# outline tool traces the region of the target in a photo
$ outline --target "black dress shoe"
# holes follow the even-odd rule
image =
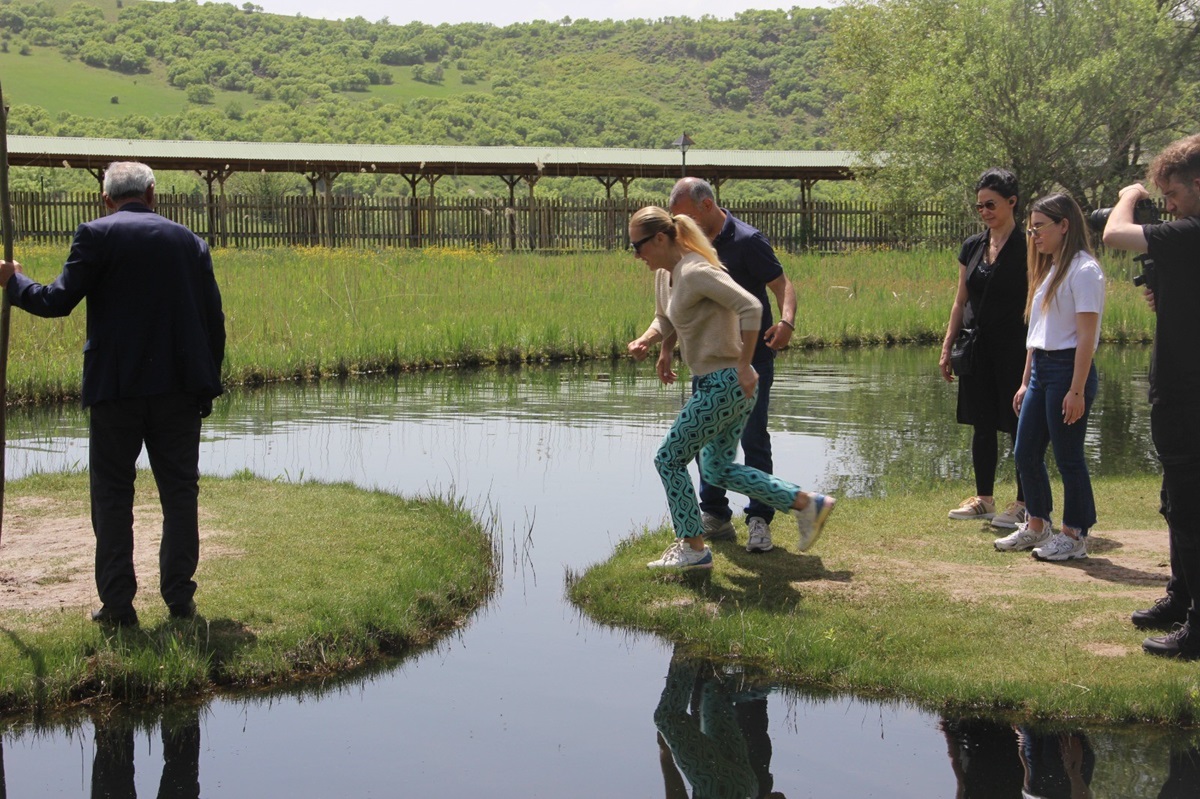
[[[116,609],[105,606],[91,613],[91,617],[93,621],[106,626],[119,627],[129,627],[138,626],[138,618],[136,612],[132,607]]]
[[[185,603],[172,604],[168,606],[169,614],[171,618],[179,620],[186,620],[194,618],[196,614],[196,605],[194,601],[190,600]]]
[[[1200,634],[1192,634],[1187,624],[1182,624],[1166,635],[1146,638],[1143,643],[1143,650],[1149,654],[1164,657],[1171,657],[1186,660],[1200,659]]]
[[[1131,620],[1135,627],[1142,629],[1153,629],[1169,631],[1177,624],[1184,624],[1187,620],[1187,607],[1177,602],[1170,596],[1164,596],[1155,601],[1154,605],[1147,609],[1135,611],[1131,616]]]

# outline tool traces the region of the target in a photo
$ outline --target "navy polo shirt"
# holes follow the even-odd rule
[[[759,300],[762,305],[761,333],[765,333],[774,323],[768,296],[767,284],[783,275],[784,271],[767,238],[759,230],[737,218],[726,209],[721,209],[725,214],[725,223],[713,243],[721,261],[736,282]],[[776,353],[766,345],[760,333],[757,343],[753,361],[758,362],[774,358]]]

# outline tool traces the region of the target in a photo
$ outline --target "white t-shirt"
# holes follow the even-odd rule
[[[1047,307],[1043,307],[1043,301],[1049,284],[1059,268],[1056,264],[1034,293],[1027,336],[1027,349],[1056,350],[1070,349],[1077,346],[1076,314],[1092,312],[1102,317],[1105,300],[1105,279],[1100,265],[1089,253],[1078,252],[1068,267],[1067,275],[1057,289],[1054,298]],[[1097,325],[1094,345],[1098,345],[1100,324]]]

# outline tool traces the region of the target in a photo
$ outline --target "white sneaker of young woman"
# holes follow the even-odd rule
[[[1031,549],[1049,541],[1052,534],[1048,525],[1044,525],[1042,531],[1036,531],[1026,522],[1019,524],[1014,532],[1006,536],[994,540],[994,548],[999,551],[1018,551]]]
[[[1026,507],[1024,505],[1014,501],[1001,513],[996,514],[991,520],[991,526],[1004,529],[1015,529],[1021,524],[1028,520]]]
[[[1064,533],[1060,532],[1053,535],[1045,545],[1033,549],[1032,556],[1037,560],[1055,562],[1086,558],[1087,554],[1086,538],[1075,539]]]
[[[813,546],[823,531],[824,526],[828,518],[833,511],[837,501],[832,497],[817,493],[812,493],[808,504],[802,510],[792,509],[788,512],[796,519],[798,530],[798,548],[801,552],[806,551]]]
[[[684,570],[697,569],[711,569],[713,565],[712,550],[706,545],[700,550],[693,550],[684,538],[676,538],[674,542],[666,549],[660,558],[647,564],[647,568],[656,569],[672,568]]]

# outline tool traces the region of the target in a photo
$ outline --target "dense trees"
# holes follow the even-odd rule
[[[1061,186],[1082,201],[1112,202],[1117,188],[1143,172],[1145,156],[1173,137],[1195,131],[1200,2],[1186,0],[858,0],[835,13],[832,61],[837,78],[847,91],[837,128],[848,144],[880,164],[879,184],[895,193],[923,196],[943,191],[964,191],[987,166],[1002,165],[1016,170],[1027,197]]]

